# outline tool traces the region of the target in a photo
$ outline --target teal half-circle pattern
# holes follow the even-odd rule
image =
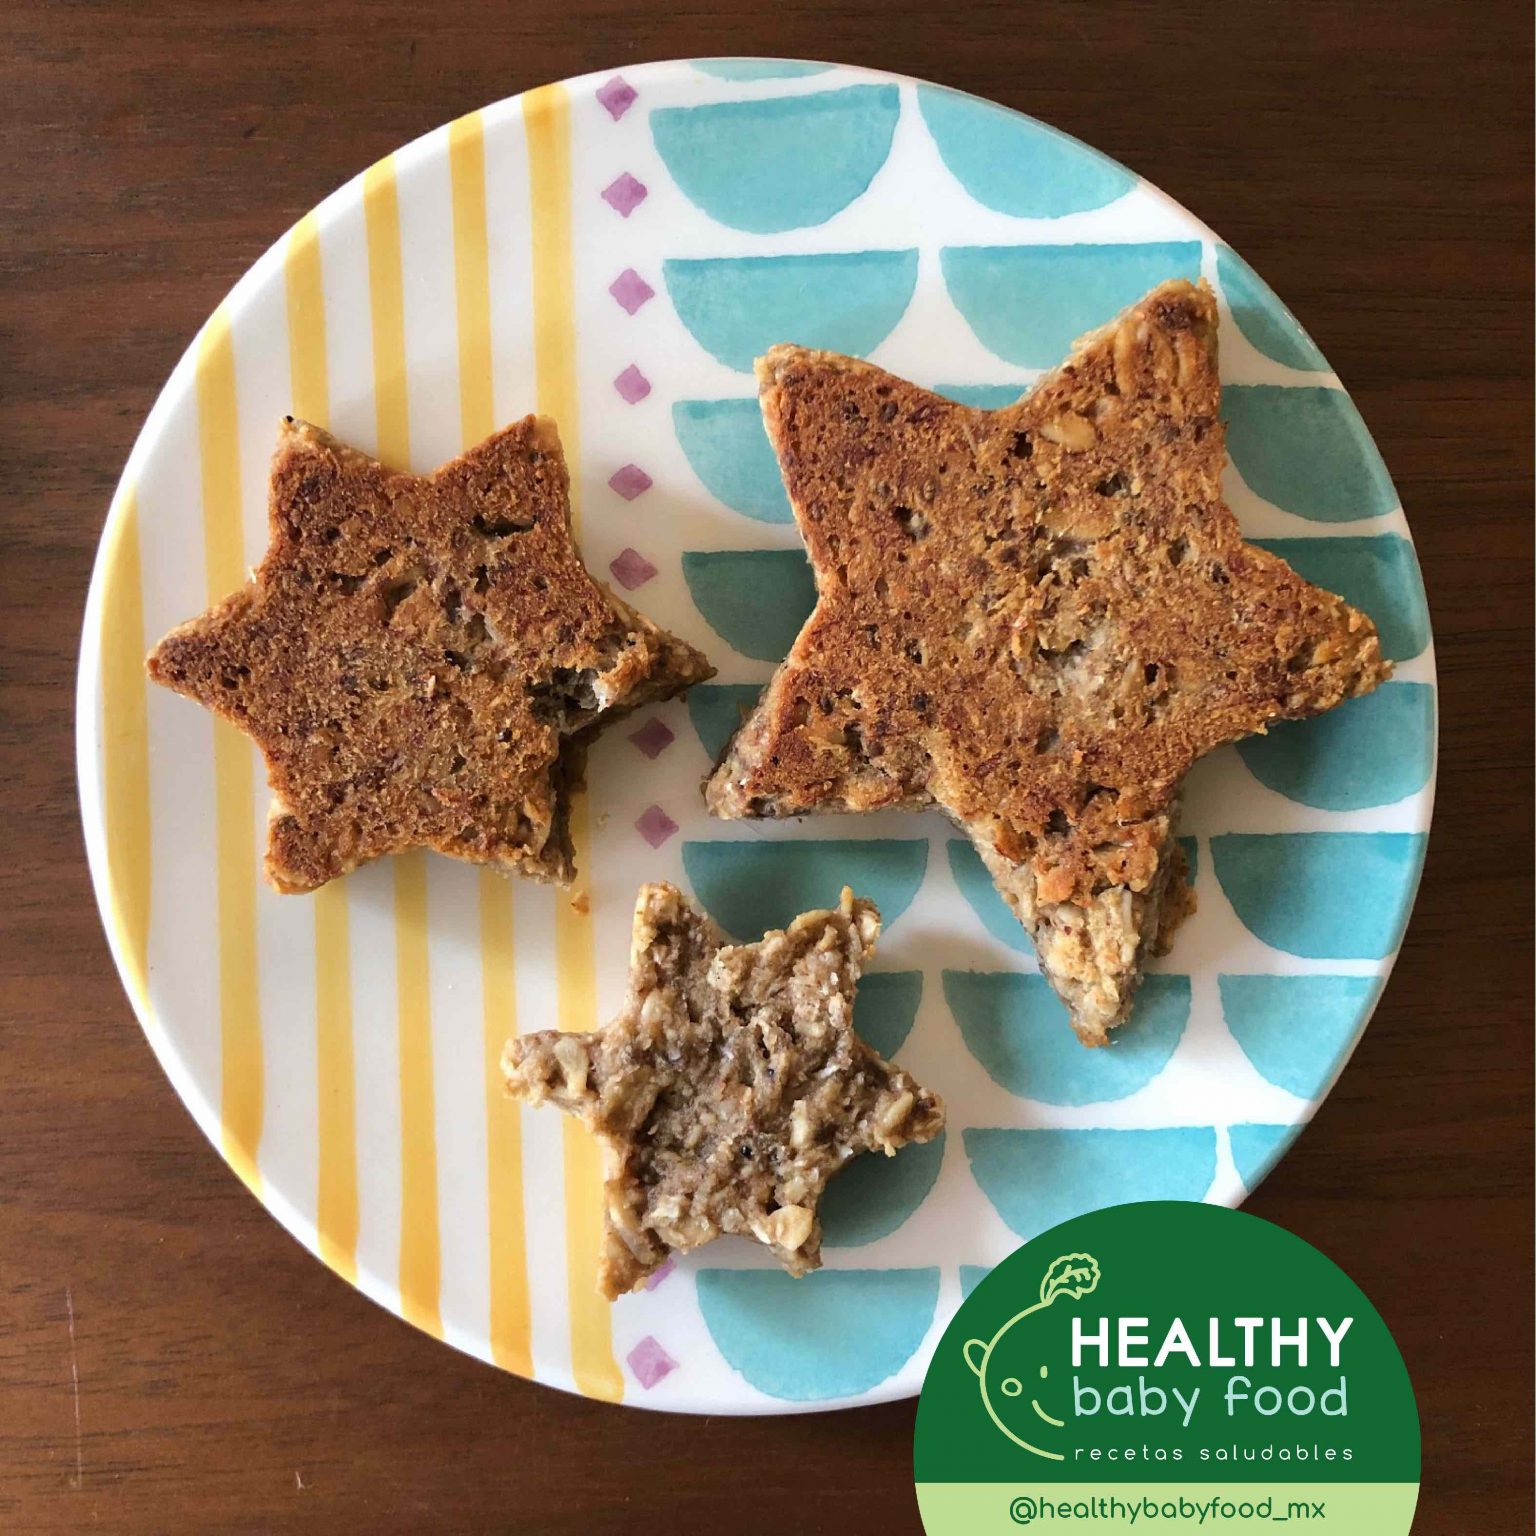
[[[1237,746],[1245,765],[1262,784],[1293,801],[1320,809],[1347,811],[1392,804],[1426,785],[1434,759],[1434,689],[1426,684],[1396,683],[1349,701],[1317,719],[1278,723],[1266,735],[1250,737]]]
[[[729,740],[761,694],[762,685],[703,684],[690,689],[687,702],[690,720],[711,762],[718,762]]]
[[[1317,832],[1313,833],[1225,834],[1210,838],[1216,876],[1239,919],[1262,942],[1288,953],[1312,959],[1382,959],[1395,951],[1404,930],[1425,848],[1424,834],[1377,832]]]
[[[1250,344],[1270,359],[1290,368],[1306,371],[1327,370],[1326,360],[1292,314],[1247,263],[1228,246],[1218,246],[1216,252],[1217,274],[1225,299],[1239,330]]]
[[[951,874],[959,890],[991,936],[1010,948],[1022,953],[1032,952],[1032,946],[1018,919],[998,892],[991,877],[971,843],[964,839],[949,839],[946,846]]]
[[[1032,943],[1019,921],[998,891],[989,873],[971,843],[964,839],[952,839],[947,842],[947,853],[951,874],[960,892],[992,937],[1020,953],[1032,953]],[[1198,840],[1193,837],[1182,837],[1177,840],[1186,857],[1188,885],[1194,887],[1198,874]]]
[[[800,912],[837,907],[844,885],[878,905],[887,932],[907,909],[922,883],[929,849],[926,839],[874,839],[848,840],[747,840],[687,841],[683,848],[683,866],[696,896],[717,924],[736,940],[753,941],[769,930],[785,928]]]
[[[1078,336],[1108,321],[1158,283],[1175,278],[1197,279],[1200,271],[1201,245],[1196,241],[1131,244],[1026,245],[998,247],[948,247],[941,250],[941,268],[950,297],[980,342],[996,355],[1016,366],[1048,369],[1061,361]]]
[[[1298,1124],[1242,1123],[1229,1126],[1229,1137],[1234,1164],[1241,1179],[1250,1192],[1256,1189],[1301,1130]]]
[[[1192,888],[1197,885],[1199,870],[1199,856],[1198,839],[1192,836],[1176,838],[1176,840],[1185,856],[1187,884]]]
[[[864,1246],[896,1231],[918,1210],[938,1179],[946,1139],[943,1133],[927,1144],[909,1144],[889,1158],[876,1152],[854,1159],[829,1182],[821,1203],[824,1245],[831,1248]]]
[[[1184,1032],[1191,1010],[1191,984],[1187,976],[1154,974],[1145,977],[1137,993],[1131,1017],[1106,1048],[1086,1051],[1073,1032],[1064,1005],[1041,975],[944,970],[943,991],[967,1047],[995,1082],[1012,1094],[1056,1105],[1082,1105],[1121,1099],[1142,1089],[1167,1066]]]
[[[989,209],[1016,217],[1055,218],[1103,207],[1134,188],[1137,178],[1128,170],[1076,140],[1033,119],[961,93],[935,86],[919,85],[917,95],[922,114],[946,167],[971,197]]]
[[[1267,1081],[1304,1099],[1314,1099],[1325,1089],[1357,1035],[1381,987],[1381,979],[1372,975],[1221,975],[1218,980],[1223,1016],[1228,1028],[1253,1066]]]
[[[976,1288],[991,1272],[992,1266],[962,1265],[958,1266],[962,1299],[968,1298]]]
[[[784,524],[793,519],[777,461],[763,425],[760,408],[756,398],[677,401],[673,407],[673,421],[678,441],[695,474],[713,496],[731,509],[760,522]]]
[[[752,233],[776,233],[823,223],[862,195],[887,159],[900,109],[899,89],[892,85],[857,85],[828,91],[690,106],[662,107],[651,112],[650,121],[655,146],[673,179],[687,199],[723,226]]]
[[[917,276],[916,250],[872,250],[848,253],[670,260],[663,262],[664,281],[681,322],[706,351],[730,368],[749,373],[756,358],[777,342],[791,342],[862,357],[882,343],[908,308]]]
[[[717,78],[735,81],[751,81],[763,79],[796,78],[816,75],[832,69],[831,65],[806,61],[746,57],[733,58],[699,59],[693,61],[694,67],[703,73]]]
[[[867,1044],[886,1060],[894,1058],[913,1028],[923,989],[923,974],[919,971],[866,973],[860,980],[855,997],[854,1024],[856,1031]]]
[[[1254,540],[1257,545],[1278,555],[1307,580],[1337,594],[1367,614],[1377,626],[1384,655],[1394,661],[1408,660],[1426,649],[1430,636],[1428,609],[1420,570],[1411,542],[1397,533],[1368,536],[1345,535]]]
[[[934,392],[958,403],[982,410],[998,410],[1015,403],[1029,392],[1029,383],[968,385],[942,383],[934,386]]]
[[[1279,508],[1314,522],[1331,523],[1378,517],[1394,510],[1398,500],[1385,466],[1357,409],[1344,391],[1320,386],[1232,385],[1223,390],[1222,410],[1227,422],[1227,449],[1232,462],[1251,491]]]
[[[782,661],[815,605],[815,585],[808,560],[801,549],[787,550],[737,550],[683,553],[681,566],[693,601],[711,628],[741,654],[761,661]]]
[[[777,1271],[704,1269],[696,1277],[700,1311],[715,1343],[728,1363],[754,1387],[775,1399],[798,1402],[822,1401],[865,1394],[893,1375],[916,1353],[932,1322],[938,1300],[940,1270],[932,1269],[822,1270],[798,1279]]]
[[[1110,1204],[1162,1199],[1201,1200],[1208,1191],[1216,1172],[1216,1135],[1213,1127],[1171,1127],[1151,1129],[966,1129],[962,1138],[976,1181],[1006,1226],[1025,1239],[1071,1218]]]

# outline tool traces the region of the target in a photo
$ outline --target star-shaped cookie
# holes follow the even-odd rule
[[[567,882],[573,874],[567,819],[569,790],[580,780],[586,743],[599,729],[640,704],[668,697],[713,673],[703,655],[633,611],[588,574],[572,541],[567,473],[554,422],[530,415],[425,477],[395,472],[302,421],[285,420],[270,473],[269,550],[246,586],[165,637],[147,659],[151,677],[228,718],[262,747],[273,792],[265,873],[281,892],[308,891],[377,856],[419,846],[540,878]]]
[[[860,361],[791,346],[776,347],[757,364],[763,414],[816,576],[817,607],[705,789],[711,810],[729,818],[938,806],[965,829],[1034,944],[1084,1043],[1101,1045],[1126,1015],[1147,954],[1160,952],[1190,902],[1174,832],[1181,780],[1199,756],[1279,720],[1312,715],[1373,688],[1389,674],[1370,620],[1243,539],[1221,492],[1224,445],[1216,355],[1217,308],[1209,288],[1176,281],[1159,287],[1079,347],[1017,404],[990,412],[957,405]]]
[[[670,884],[650,884],[640,890],[634,920],[629,987],[623,1010],[605,1029],[589,1034],[546,1032],[511,1039],[502,1058],[510,1093],[534,1105],[550,1100],[582,1120],[600,1138],[605,1160],[606,1224],[598,1288],[609,1299],[636,1288],[669,1257],[730,1233],[754,1236],[795,1276],[820,1267],[821,1227],[817,1208],[828,1179],[859,1153],[932,1140],[943,1127],[943,1105],[903,1071],[885,1062],[854,1033],[854,992],[881,925],[876,907],[844,890],[838,909],[807,913],[756,943],[726,946],[713,926]]]

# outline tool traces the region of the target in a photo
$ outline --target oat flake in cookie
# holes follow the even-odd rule
[[[1216,354],[1217,307],[1210,289],[1180,281],[1161,285],[1078,348],[1019,403],[991,412],[958,405],[853,358],[781,345],[757,363],[762,411],[818,584],[816,608],[705,789],[711,811],[728,818],[937,806],[967,831],[1005,899],[1034,938],[1041,966],[1085,1044],[1102,1045],[1127,1014],[1147,956],[1161,952],[1192,901],[1174,834],[1182,778],[1201,755],[1281,720],[1311,716],[1374,688],[1389,675],[1371,620],[1244,540],[1220,490],[1225,457]]]
[[[610,1299],[637,1288],[671,1253],[690,1250],[725,1234],[748,1235],[767,1245],[790,1274],[801,1275],[820,1266],[819,1202],[829,1178],[859,1153],[932,1140],[944,1126],[941,1100],[874,1053],[853,1031],[854,991],[881,927],[877,909],[845,889],[838,909],[808,913],[756,943],[730,946],[673,886],[659,883],[642,886],[635,910],[628,996],[617,1019],[591,1035],[549,1031],[510,1040],[502,1058],[510,1093],[533,1105],[550,1100],[581,1119],[599,1137],[605,1157],[606,1230],[597,1288]]]
[[[268,552],[246,586],[163,638],[147,661],[153,679],[208,706],[250,736],[264,751],[273,795],[266,866],[268,881],[285,893],[310,890],[374,857],[420,846],[512,872],[565,882],[573,875],[567,820],[569,791],[580,779],[586,744],[597,731],[639,705],[671,696],[713,673],[704,657],[628,607],[588,574],[572,541],[566,468],[554,422],[530,415],[425,477],[395,472],[308,424],[290,419],[283,426],[270,473]]]

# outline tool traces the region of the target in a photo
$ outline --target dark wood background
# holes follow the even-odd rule
[[[1439,804],[1424,886],[1400,965],[1359,1054],[1313,1126],[1250,1207],[1317,1243],[1359,1281],[1395,1330],[1418,1388],[1425,1444],[1420,1533],[1525,1533],[1532,1526],[1531,883],[1531,21],[1529,4],[1419,0],[878,2],[280,0],[123,4],[20,1],[0,26],[0,1154],[0,1530],[366,1531],[914,1531],[910,1405],[781,1420],[677,1419],[586,1403],[497,1374],[398,1323],[310,1259],[228,1174],[160,1075],[113,975],[88,888],[75,806],[71,687],[87,569],[115,479],[156,391],[202,319],[257,254],[300,213],[387,150],[466,110],[549,79],[661,56],[766,53],[847,60],[930,77],[1035,113],[1126,161],[1209,220],[1286,296],[1349,385],[1393,472],[1420,543],[1444,684]]]

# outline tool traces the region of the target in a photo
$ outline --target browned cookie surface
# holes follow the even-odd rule
[[[419,845],[536,877],[569,880],[572,870],[564,817],[586,739],[609,720],[640,704],[669,696],[712,673],[702,655],[633,611],[590,577],[571,539],[567,470],[553,422],[528,416],[426,477],[395,472],[301,421],[285,421],[271,469],[268,552],[247,586],[166,636],[148,658],[152,677],[229,718],[263,748],[273,795],[266,871],[281,891],[305,891],[382,854]]]
[[[839,909],[805,914],[755,944],[724,945],[715,927],[668,884],[643,886],[635,913],[629,992],[615,1021],[593,1034],[538,1033],[509,1041],[503,1060],[511,1093],[535,1105],[550,1100],[579,1117],[599,1136],[605,1155],[606,1226],[599,1289],[610,1298],[635,1288],[673,1252],[689,1250],[725,1234],[749,1235],[768,1245],[785,1268],[797,1276],[820,1265],[821,1228],[817,1208],[828,1179],[857,1154],[931,1140],[943,1126],[943,1106],[906,1073],[885,1062],[855,1034],[852,1022],[855,989],[880,927],[877,910],[845,890]]]
[[[938,805],[968,831],[1006,898],[1035,934],[1043,965],[1085,1039],[1098,1044],[1124,1016],[1146,952],[1166,940],[1189,898],[1177,869],[1174,821],[1181,778],[1202,754],[1278,721],[1317,713],[1374,687],[1389,674],[1371,620],[1244,540],[1221,492],[1224,446],[1216,356],[1216,304],[1208,289],[1177,281],[1158,288],[1079,348],[1017,404],[990,413],[952,403],[860,361],[783,345],[758,362],[763,413],[817,578],[817,607],[706,788],[711,809],[729,817]]]

